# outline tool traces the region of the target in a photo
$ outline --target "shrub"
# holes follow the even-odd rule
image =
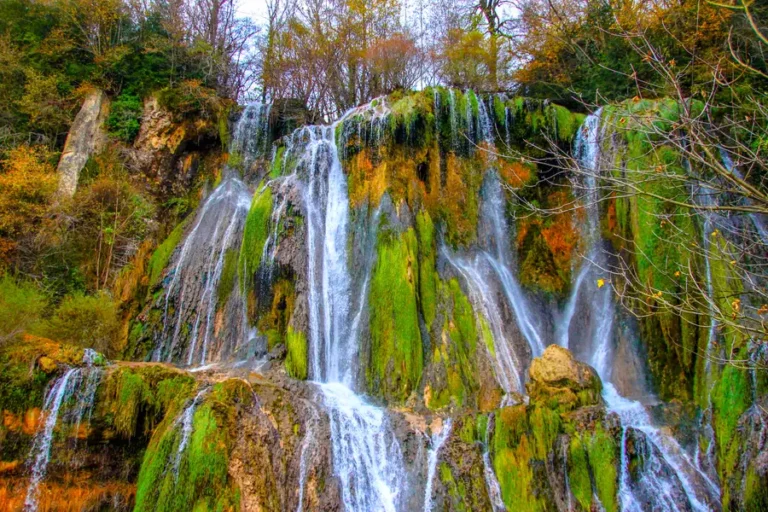
[[[12,276],[5,275],[0,278],[0,343],[7,341],[27,331],[38,323],[48,302],[46,297],[33,283],[15,280]]]
[[[171,112],[177,121],[187,118],[198,117],[210,119],[217,118],[223,107],[221,100],[215,90],[206,87],[196,80],[187,80],[176,86],[163,89],[158,95],[158,101],[161,106]]]
[[[57,179],[53,167],[48,160],[50,156],[49,152],[41,147],[20,146],[11,150],[7,159],[3,161],[0,173],[0,261],[8,259],[22,237],[35,232],[48,207],[57,185]]]
[[[140,97],[127,93],[123,93],[113,102],[106,123],[110,135],[126,143],[132,143],[138,134],[140,127],[140,122],[142,111],[142,103]]]
[[[115,354],[118,350],[120,325],[118,314],[118,305],[106,292],[91,296],[76,294],[65,298],[52,315],[51,319],[47,321],[44,329],[47,337],[82,347],[88,347],[109,355]]]

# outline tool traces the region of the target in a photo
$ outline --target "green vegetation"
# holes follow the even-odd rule
[[[6,342],[25,332],[32,331],[40,320],[48,303],[48,298],[32,283],[17,280],[7,275],[2,275],[0,279],[0,346]]]
[[[230,453],[233,443],[235,412],[232,404],[239,401],[250,402],[252,395],[249,387],[241,381],[225,381],[214,386],[194,411],[191,435],[185,448],[179,454],[179,448],[182,438],[180,424],[169,417],[153,436],[145,455],[138,478],[135,510],[167,511],[180,510],[239,510],[240,500],[240,490],[228,474]]]
[[[241,289],[246,290],[252,282],[253,277],[260,267],[263,249],[269,234],[270,222],[273,204],[272,192],[270,187],[261,183],[258,188],[251,205],[246,221],[239,255],[238,266],[242,273],[240,281]]]
[[[306,337],[303,332],[294,331],[292,327],[288,327],[286,335],[286,346],[287,354],[285,362],[286,370],[290,376],[297,379],[304,380],[308,377],[308,346]]]
[[[168,264],[174,251],[181,241],[187,223],[182,222],[174,228],[168,236],[157,248],[150,258],[148,268],[149,283],[150,287],[154,287],[159,282],[163,272]]]
[[[418,279],[417,269],[418,245],[415,232],[412,228],[402,233],[384,231],[380,233],[377,248],[377,260],[372,274],[369,301],[371,340],[370,360],[366,367],[369,389],[373,394],[384,398],[391,402],[404,402],[420,382],[423,363],[421,336],[419,326],[417,301]]]
[[[111,354],[119,352],[120,346],[119,333],[120,325],[118,315],[118,305],[106,292],[93,296],[78,294],[66,297],[56,309],[41,331],[49,338],[85,348],[92,348],[102,353]]]
[[[134,94],[123,93],[115,99],[110,106],[110,114],[106,121],[106,126],[110,135],[126,143],[132,143],[139,133],[141,116],[143,107],[140,98]]]

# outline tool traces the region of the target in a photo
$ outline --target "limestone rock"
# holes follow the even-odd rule
[[[128,153],[131,168],[142,173],[159,186],[162,192],[180,194],[189,189],[203,168],[214,168],[220,166],[219,160],[221,144],[215,123],[211,119],[175,120],[173,114],[161,106],[156,97],[150,97],[144,101],[141,126],[133,147]],[[214,160],[206,165],[206,158]]]
[[[541,357],[534,359],[531,364],[529,372],[530,381],[527,386],[529,396],[533,402],[542,402],[552,407],[567,410],[571,410],[577,407],[599,404],[602,384],[595,370],[586,364],[575,360],[571,352],[564,348],[556,345],[550,345]]]
[[[91,155],[101,150],[106,142],[106,134],[103,128],[109,109],[109,101],[106,94],[102,91],[97,89],[88,94],[70,129],[58,166],[59,182],[58,194],[67,197],[72,197],[76,190],[80,173]]]

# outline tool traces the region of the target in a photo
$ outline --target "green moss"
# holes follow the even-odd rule
[[[302,380],[306,379],[308,375],[308,346],[306,337],[304,333],[300,331],[294,331],[292,327],[288,327],[286,338],[286,346],[287,354],[285,362],[286,370],[291,377]]]
[[[194,386],[194,378],[165,366],[153,364],[111,367],[103,381],[97,403],[108,424],[114,429],[117,434],[125,438],[131,438],[144,435],[152,431],[168,411],[177,411],[186,399]]]
[[[157,248],[150,258],[148,266],[148,272],[150,288],[158,284],[162,275],[163,271],[167,265],[175,249],[179,244],[182,238],[186,224],[186,222],[181,222]]]
[[[615,512],[619,509],[617,500],[618,482],[617,462],[619,457],[619,449],[614,438],[598,423],[587,444],[587,452],[594,479],[596,493],[606,512]]]
[[[251,283],[253,276],[257,271],[261,264],[263,249],[269,234],[270,222],[273,204],[273,200],[271,188],[261,183],[258,188],[251,205],[244,228],[238,263],[238,267],[242,270],[241,287],[244,291]]]
[[[239,254],[234,249],[229,249],[225,252],[222,270],[217,291],[218,304],[220,308],[227,304],[226,303],[230,295],[234,288]]]
[[[529,412],[529,421],[535,443],[535,455],[538,460],[546,460],[551,452],[560,431],[560,415],[555,411],[542,407],[534,407]]]
[[[496,357],[494,337],[487,320],[484,316],[480,315],[478,318],[478,321],[483,341],[485,345],[492,357]]]
[[[590,510],[592,501],[593,492],[588,463],[586,450],[579,436],[574,436],[570,439],[568,455],[568,476],[571,490],[574,496],[583,510]]]
[[[249,395],[241,391],[248,385],[228,382],[216,384],[212,391],[196,409],[193,416],[192,429],[186,448],[179,453],[179,446],[182,441],[182,430],[179,422],[169,418],[164,429],[160,429],[153,437],[147,450],[138,477],[135,511],[210,510],[239,510],[240,494],[236,484],[228,477],[229,457],[232,443],[230,429],[234,421],[233,398],[244,399]]]
[[[416,227],[418,235],[419,281],[420,303],[423,316],[427,326],[431,327],[434,321],[436,313],[436,299],[437,275],[435,268],[435,256],[434,227],[430,215],[426,210],[421,210],[416,217]]]
[[[284,171],[282,167],[285,150],[285,146],[282,145],[278,147],[272,162],[271,170],[269,175],[271,179],[275,179],[281,176]]]
[[[417,297],[418,284],[417,261],[418,252],[415,232],[412,228],[401,234],[380,232],[377,248],[377,261],[372,275],[369,299],[371,340],[370,360],[367,365],[367,378],[370,391],[393,402],[403,402],[417,386],[421,378],[423,358],[418,316]]]
[[[573,113],[566,108],[552,103],[548,108],[548,112],[551,117],[550,123],[553,125],[555,132],[559,141],[566,142],[571,142],[576,134],[577,130],[584,120],[585,116],[581,114]]]

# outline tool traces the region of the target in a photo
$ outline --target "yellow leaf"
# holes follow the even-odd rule
[[[605,284],[605,283],[604,279],[600,278],[601,279],[597,279],[597,286],[598,288],[602,288]]]
[[[681,274],[680,271],[676,271],[674,275],[676,276],[674,277],[680,277]]]

